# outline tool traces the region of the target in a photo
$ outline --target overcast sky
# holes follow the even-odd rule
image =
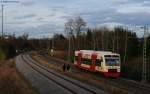
[[[68,19],[80,16],[86,21],[88,26],[91,27],[98,27],[104,25],[111,25],[111,26],[120,24],[127,25],[139,26],[147,24],[150,24],[150,0],[18,0],[21,2],[17,3],[13,3],[5,4],[4,9],[4,32],[8,34],[12,34],[15,33],[18,37],[18,35],[22,35],[24,33],[28,33],[30,37],[41,37],[45,36],[46,37],[50,37],[55,33],[63,33],[64,31],[64,24]],[[139,35],[142,33],[138,33]],[[0,12],[1,14],[1,9]]]

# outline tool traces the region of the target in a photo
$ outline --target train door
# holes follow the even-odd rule
[[[78,58],[77,65],[80,66],[81,65],[82,53],[78,53]]]
[[[95,67],[97,55],[96,54],[92,54],[91,59],[92,59],[91,70],[94,71],[95,71],[95,69],[96,65]]]

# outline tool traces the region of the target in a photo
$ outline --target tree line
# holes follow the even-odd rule
[[[73,63],[74,54],[74,51],[77,50],[86,50],[111,51],[117,53],[119,53],[121,57],[121,75],[126,78],[132,79],[140,81],[141,79],[142,70],[143,62],[143,43],[144,39],[142,38],[137,37],[136,33],[131,30],[127,30],[129,29],[122,27],[124,26],[119,26],[112,29],[110,29],[106,27],[97,28],[93,29],[89,28],[85,31],[81,31],[79,35],[77,37],[76,33],[72,32],[70,33],[67,32],[66,36],[65,36],[61,34],[55,34],[54,37],[54,50],[60,50],[66,52],[66,56],[64,56],[64,59],[68,60],[68,55]],[[146,50],[147,48],[147,77],[150,83],[150,36],[148,37],[147,38],[147,45]],[[52,44],[50,47],[52,48]],[[70,44],[70,48],[69,46]]]

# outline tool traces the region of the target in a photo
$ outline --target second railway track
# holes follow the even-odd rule
[[[142,84],[138,82],[132,81],[125,79],[121,78],[116,80],[117,79],[107,79],[100,76],[98,76],[100,80],[102,80],[110,84],[111,85],[112,85],[123,90],[124,90],[129,93],[138,94],[149,94],[150,90],[150,86],[148,85]],[[49,58],[46,56],[45,56],[45,57]],[[56,62],[55,59],[54,62]],[[90,72],[89,72],[90,74],[92,73]],[[93,73],[92,75],[94,76]]]

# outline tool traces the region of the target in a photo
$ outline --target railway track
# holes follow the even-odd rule
[[[37,63],[28,56],[26,55],[21,55],[22,60],[27,64],[34,70],[36,71],[43,76],[48,79],[52,81],[63,88],[70,92],[72,94],[107,94],[102,91],[94,87],[89,86],[79,83],[78,81],[70,80],[70,78],[65,77],[59,74],[52,71],[51,71],[45,67],[40,65],[40,64]],[[46,72],[41,72],[44,71]],[[49,76],[50,75],[52,76]]]
[[[125,92],[136,94],[149,94],[150,90],[150,86],[148,85],[142,84],[138,82],[130,80],[124,79],[125,78],[115,79],[107,79],[101,76],[97,76],[100,78],[98,79],[106,82],[109,83],[109,84],[121,89],[127,91]],[[89,72],[88,73],[90,74],[94,76],[95,76],[93,73]],[[60,63],[62,62],[59,63],[57,63],[55,64],[62,65]],[[56,62],[55,59],[53,63]],[[82,71],[78,70],[81,72],[84,72]],[[46,58],[48,58],[47,55]]]
[[[138,93],[148,94],[150,91],[150,86],[145,84],[139,83],[141,82],[136,82],[131,80],[123,79],[125,78],[121,78],[116,82],[118,83],[122,83],[120,84],[125,85],[129,87],[136,88],[135,91],[136,89],[135,93],[137,93],[140,94]],[[113,80],[113,82],[117,80],[111,79],[112,82]],[[133,90],[132,88],[131,90]],[[141,93],[141,91],[142,91],[142,92]],[[145,92],[146,93],[144,93],[144,92]]]

